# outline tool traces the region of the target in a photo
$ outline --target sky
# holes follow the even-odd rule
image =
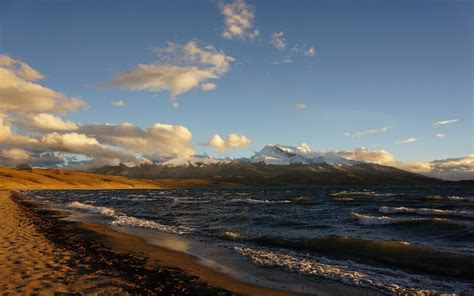
[[[0,89],[0,113],[11,134],[24,134],[39,142],[27,154],[32,157],[45,151],[77,155],[82,150],[69,147],[78,137],[92,145],[93,139],[104,149],[115,148],[156,158],[208,153],[218,157],[249,157],[269,143],[297,146],[306,143],[314,150],[349,151],[362,147],[370,151],[387,151],[401,162],[429,161],[473,155],[473,1],[374,1],[218,1],[21,1],[0,2],[0,54],[14,60],[0,65],[27,83],[45,87],[65,97],[54,108],[29,110]],[[32,126],[42,118],[51,124],[53,119],[41,114],[48,114],[70,124],[70,129]],[[41,75],[41,79],[23,78],[18,72],[22,62]],[[25,149],[25,142],[4,141],[4,149]],[[80,106],[63,108],[59,106],[77,98]],[[136,132],[117,131],[125,123]],[[45,137],[55,136],[55,144],[45,144]],[[85,155],[91,158],[103,157],[91,152]],[[23,103],[31,107],[27,97]],[[136,142],[125,144],[132,137]]]

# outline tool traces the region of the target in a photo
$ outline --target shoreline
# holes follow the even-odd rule
[[[42,209],[38,202],[30,200],[18,193],[12,192],[10,198],[24,211],[28,211],[40,232],[55,245],[67,250],[78,250],[75,255],[90,264],[99,271],[106,271],[125,282],[123,289],[129,294],[168,294],[172,293],[187,294],[222,295],[242,294],[255,295],[279,295],[283,296],[295,294],[252,285],[231,278],[225,275],[208,269],[197,264],[193,256],[180,252],[148,244],[142,239],[138,237],[121,233],[97,223],[89,223],[65,221],[60,219],[67,218],[62,214],[54,210]]]
[[[76,260],[92,266],[90,270],[93,274],[105,272],[104,278],[110,277],[114,280],[120,282],[119,287],[124,291],[117,294],[167,294],[171,293],[188,294],[227,295],[237,294],[244,295],[351,295],[381,295],[378,291],[368,288],[350,286],[338,282],[321,280],[315,282],[314,287],[310,287],[316,293],[295,293],[280,289],[273,289],[258,283],[250,283],[203,265],[199,258],[189,254],[147,242],[144,238],[116,230],[101,224],[92,222],[79,222],[65,221],[65,214],[51,209],[45,209],[44,203],[36,201],[17,192],[5,191],[0,191],[0,194],[11,194],[10,200],[16,204],[20,210],[29,215],[29,219],[34,220],[35,228],[51,242],[55,247],[66,250],[74,250]]]

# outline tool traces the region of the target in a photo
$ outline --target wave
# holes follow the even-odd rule
[[[234,198],[236,199],[231,199],[230,202],[237,203],[241,203],[260,204],[281,204],[290,203],[293,201],[289,200],[262,200],[250,198],[243,199],[241,198]]]
[[[474,202],[474,197],[469,197],[453,196],[448,196],[447,199],[457,201],[467,201]]]
[[[105,207],[98,206],[94,206],[82,203],[78,201],[74,201],[67,204],[66,205],[67,208],[71,208],[86,211],[92,213],[98,214],[109,217],[113,217],[117,215],[118,214],[114,209]]]
[[[474,285],[470,283],[459,282],[455,281],[443,281],[435,280],[427,276],[408,273],[398,270],[393,270],[352,262],[354,261],[329,259],[325,257],[302,256],[292,252],[283,253],[274,251],[266,248],[252,248],[242,245],[234,246],[234,250],[240,254],[248,258],[256,265],[267,267],[280,267],[292,272],[329,279],[356,286],[371,287],[386,292],[403,295],[429,295],[447,293],[469,293],[473,291]]]
[[[237,232],[233,231],[225,231],[224,233],[224,237],[225,237],[232,240],[237,240],[241,238],[241,234]]]
[[[114,226],[131,227],[136,227],[143,228],[154,229],[158,230],[162,232],[174,234],[182,234],[190,232],[191,229],[189,227],[181,226],[175,226],[165,225],[154,221],[143,219],[133,217],[124,215],[122,215],[115,218],[110,224]]]
[[[418,221],[426,221],[430,219],[428,218],[396,218],[385,216],[373,216],[365,215],[354,212],[352,212],[351,215],[356,218],[357,218],[359,223],[363,225],[383,225],[399,223]]]
[[[133,227],[147,228],[154,229],[164,232],[174,234],[183,234],[188,232],[192,229],[184,226],[171,226],[162,224],[155,221],[137,218],[130,216],[125,215],[111,208],[104,207],[98,206],[94,206],[82,203],[78,201],[74,201],[66,204],[66,208],[70,208],[104,216],[113,219],[110,224],[114,226]]]
[[[474,218],[474,211],[467,211],[445,210],[433,208],[419,208],[397,207],[393,207],[383,206],[379,208],[379,212],[384,213],[412,213],[421,215],[425,215],[448,216],[452,216],[470,218]]]
[[[373,191],[341,191],[339,192],[331,193],[330,196],[335,197],[341,196],[345,197],[349,196],[355,196],[360,195],[374,197],[387,197],[391,196],[402,195],[403,194],[387,193],[380,193]]]

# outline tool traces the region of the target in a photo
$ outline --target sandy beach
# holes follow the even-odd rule
[[[87,262],[82,261],[76,253],[54,244],[38,231],[30,214],[22,209],[10,198],[11,193],[7,191],[0,191],[0,250],[0,279],[0,291],[6,295],[28,295],[32,294],[49,295],[56,293],[118,294],[126,294],[130,284],[123,280],[93,269]]]
[[[6,295],[49,295],[61,293],[76,295],[80,294],[105,295],[157,295],[233,295],[296,295],[289,292],[260,286],[239,280],[201,265],[195,257],[181,252],[150,244],[139,237],[119,232],[100,224],[76,222],[64,220],[64,213],[50,209],[20,193],[5,190],[0,192],[0,249],[2,250],[0,258],[0,291]],[[378,295],[373,289],[357,288],[333,282],[320,282],[318,295],[336,295],[342,293],[353,295]]]
[[[139,238],[119,233],[97,224],[82,224],[71,222],[59,221],[57,217],[51,217],[59,213],[45,211],[19,195],[14,196],[10,191],[0,191],[1,256],[0,261],[0,292],[11,295],[28,294],[50,295],[56,293],[72,293],[102,295],[121,294],[187,294],[226,295],[235,293],[253,295],[292,295],[289,293],[255,286],[241,282],[198,265],[192,256],[147,244]]]

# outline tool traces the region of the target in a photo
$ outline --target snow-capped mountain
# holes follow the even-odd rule
[[[316,151],[312,151],[307,147],[296,147],[280,145],[266,145],[263,149],[255,154],[251,159],[251,163],[263,163],[269,165],[279,165],[302,164],[318,164],[341,165],[351,165],[359,163],[359,162],[347,159],[339,156],[332,152],[327,153]]]
[[[177,158],[166,161],[159,164],[159,166],[170,167],[200,167],[212,165],[219,165],[226,164],[231,162],[230,160],[220,159],[215,159],[210,156],[205,155],[203,156],[196,156],[181,158]]]
[[[121,164],[125,165],[127,167],[131,168],[136,167],[140,167],[143,165],[150,165],[155,163],[149,159],[145,158],[146,157],[142,157],[136,161],[128,161]]]

